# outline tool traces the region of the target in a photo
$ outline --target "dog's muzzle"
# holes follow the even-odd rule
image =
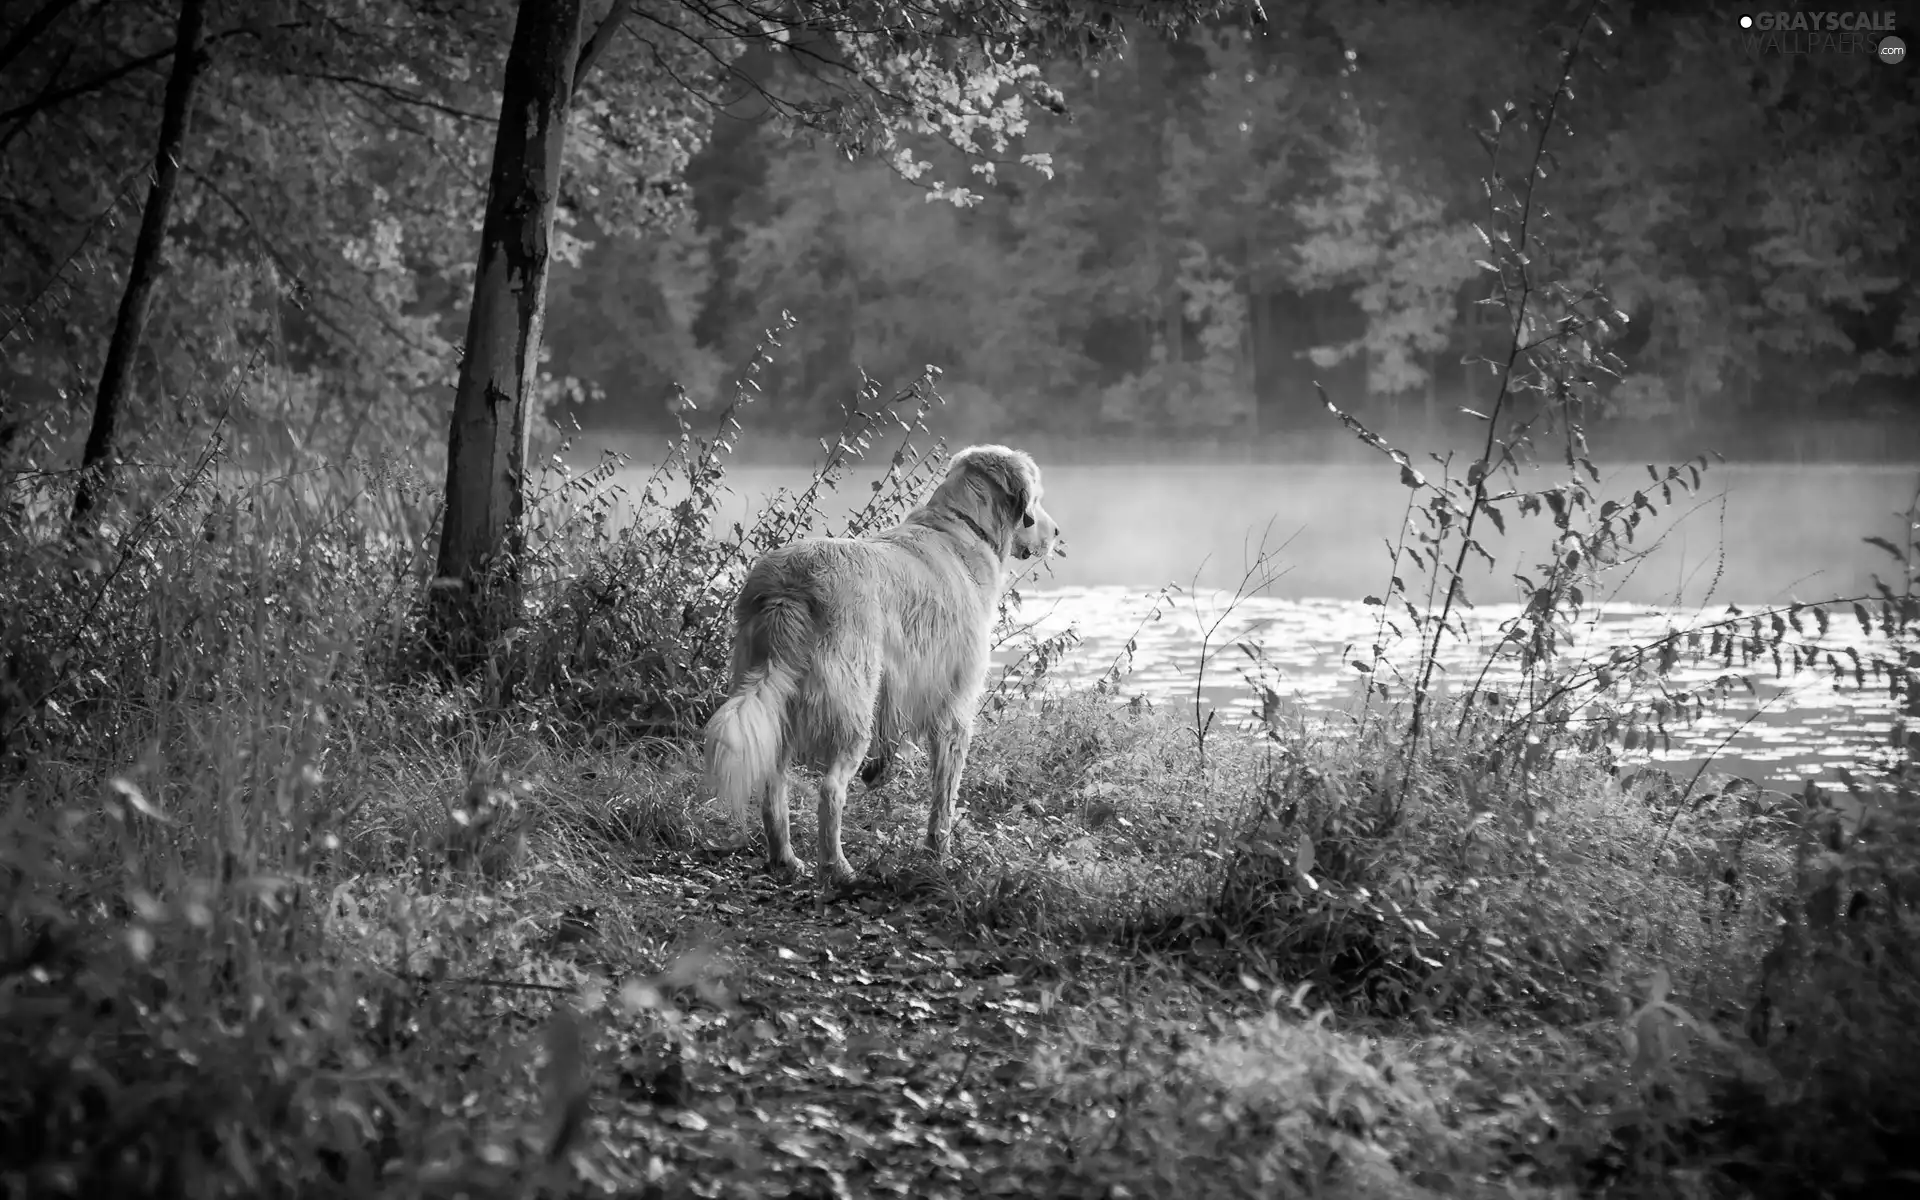
[[[1067,557],[1067,552],[1064,541],[1056,537],[1049,552],[1047,557]],[[1022,560],[1030,560],[1036,556],[1026,546],[1016,546],[1013,551],[1016,558]]]

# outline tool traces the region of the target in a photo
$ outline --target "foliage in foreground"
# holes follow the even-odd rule
[[[846,1104],[851,1069],[898,1128],[926,1131],[898,1154],[939,1158],[920,1194],[960,1193],[991,1177],[1080,1192],[1110,1183],[1167,1196],[1200,1165],[1221,1194],[1424,1194],[1439,1176],[1660,1193],[1670,1171],[1688,1169],[1790,1195],[1807,1179],[1876,1181],[1899,1167],[1911,1067],[1913,826],[1898,808],[1867,833],[1723,780],[1676,808],[1572,743],[1494,767],[1480,726],[1437,719],[1412,774],[1386,725],[1343,738],[1283,718],[1244,737],[1197,738],[1184,717],[1096,693],[1061,693],[1027,670],[984,718],[967,787],[961,863],[939,874],[912,855],[923,764],[858,806],[851,836],[870,847],[878,892],[849,902],[886,932],[866,985],[817,957],[815,992],[780,991],[761,1009],[739,1001],[820,927],[768,894],[729,892],[746,861],[687,858],[733,837],[697,803],[695,769],[670,742],[583,736],[578,695],[550,685],[490,696],[422,683],[399,654],[427,531],[378,491],[238,480],[208,459],[127,520],[119,547],[75,551],[17,510],[9,535],[3,945],[5,1176],[13,1191],[434,1195],[650,1179],[670,1194],[754,1194],[758,1177],[720,1172],[689,1141],[729,1128],[750,1140],[783,1104]],[[894,1087],[880,1064],[908,1028],[845,1006],[864,987],[933,1004],[949,950],[912,965],[884,948],[912,923],[958,947],[1018,1020]],[[665,1121],[630,1177],[601,1160],[632,1148],[609,1113],[637,1107]],[[640,613],[672,613],[705,574],[637,573]],[[765,1100],[770,1078],[732,1071],[777,1051],[809,1099]],[[804,1014],[867,1040],[813,1042],[778,1013],[806,996]],[[702,877],[719,897],[690,920],[671,907]],[[640,520],[671,523],[701,510],[656,500]],[[569,550],[588,562],[627,551],[584,539]],[[969,1121],[1018,1139],[954,1142]],[[709,564],[743,555],[725,529]]]

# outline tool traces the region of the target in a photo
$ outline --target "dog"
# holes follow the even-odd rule
[[[819,771],[818,883],[848,884],[855,877],[841,846],[841,821],[850,782],[858,772],[869,787],[878,785],[901,744],[915,740],[930,751],[933,791],[925,844],[938,863],[949,857],[959,785],[986,676],[999,594],[1010,562],[1066,555],[1057,524],[1042,506],[1041,472],[1029,454],[997,445],[978,445],[958,452],[928,500],[897,526],[865,538],[808,538],[768,552],[752,565],[735,603],[729,694],[704,729],[708,790],[745,822],[757,799],[766,833],[768,871],[792,879],[806,871],[791,846],[786,771],[795,763]]]

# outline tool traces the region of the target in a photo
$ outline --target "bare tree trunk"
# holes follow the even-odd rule
[[[552,227],[558,195],[566,125],[581,49],[582,0],[521,0],[506,66],[501,108],[466,340],[449,432],[446,497],[438,559],[435,617],[441,647],[458,670],[474,666],[488,644],[518,618],[520,609],[520,559],[524,550],[523,516],[530,405],[537,380]]]
[[[97,503],[99,491],[108,484],[117,428],[131,390],[136,355],[144,333],[154,287],[161,272],[167,227],[194,95],[205,62],[201,42],[205,0],[182,0],[177,26],[176,45],[164,100],[153,176],[98,389],[89,434],[85,444],[72,515],[73,526],[78,530]]]

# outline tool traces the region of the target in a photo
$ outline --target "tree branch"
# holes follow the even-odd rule
[[[103,88],[136,71],[154,66],[171,58],[177,49],[174,45],[161,50],[134,58],[102,72],[83,82],[61,89],[44,93],[36,99],[0,113],[0,122],[29,118],[67,101]],[[204,49],[237,36],[258,34],[258,27],[242,26],[203,38],[199,45]],[[274,27],[282,30],[304,27],[311,22],[291,22]]]
[[[47,0],[40,9],[31,16],[11,35],[0,49],[0,71],[4,71],[9,64],[73,4],[75,0]]]
[[[630,0],[614,0],[610,10],[581,50],[576,64],[573,88],[577,92],[582,81],[601,56],[622,24],[630,6]]]
[[[189,165],[183,165],[182,170],[222,203],[240,222],[258,249],[271,260],[292,293],[296,307],[304,307],[299,297],[308,290],[304,273],[288,260],[243,206],[225,191],[218,182],[203,172]]]
[[[326,72],[303,72],[292,72],[297,77],[339,84],[368,90],[409,105],[425,108],[461,119],[489,124],[498,124],[497,117],[456,107],[396,86],[360,77]]]

